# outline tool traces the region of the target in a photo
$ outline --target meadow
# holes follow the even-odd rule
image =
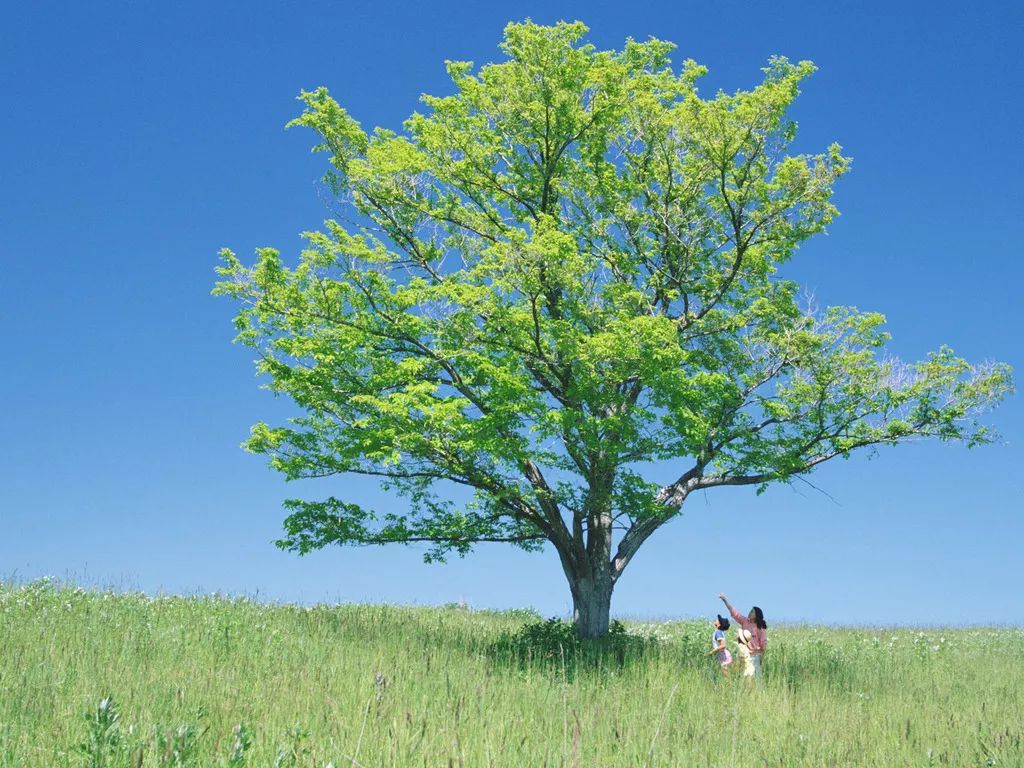
[[[564,624],[541,624],[531,611],[488,612],[465,609],[375,605],[297,606],[218,597],[161,597],[86,590],[46,582],[0,586],[0,768],[142,766],[374,767],[402,766],[1024,766],[1024,629],[834,629],[810,626],[771,627],[763,684],[748,689],[739,679],[721,680],[708,656],[711,628],[707,622],[626,623],[604,648],[580,648],[563,638]]]

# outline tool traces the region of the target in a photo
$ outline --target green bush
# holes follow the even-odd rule
[[[617,620],[611,622],[607,636],[599,639],[579,640],[572,623],[558,618],[551,618],[546,620],[527,623],[514,632],[503,634],[490,649],[491,657],[499,661],[509,661],[524,669],[541,669],[571,677],[582,671],[596,671],[621,668],[630,663],[642,660],[646,655],[654,652],[658,644],[655,639],[630,634],[623,623]]]

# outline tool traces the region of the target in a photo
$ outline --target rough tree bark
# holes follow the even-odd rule
[[[592,577],[577,579],[574,583],[570,578],[570,587],[574,603],[574,619],[577,635],[580,639],[592,639],[602,637],[608,632],[610,621],[610,611],[611,597],[614,585],[609,568],[605,573],[596,574]]]

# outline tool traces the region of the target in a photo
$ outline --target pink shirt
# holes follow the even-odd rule
[[[767,635],[766,630],[758,627],[755,622],[738,612],[735,608],[731,608],[730,612],[733,618],[738,622],[741,627],[750,631],[752,636],[748,647],[753,655],[761,655],[765,649],[767,644]]]

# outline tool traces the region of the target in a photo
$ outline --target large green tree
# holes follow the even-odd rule
[[[836,144],[817,154],[786,154],[796,130],[786,111],[814,66],[774,57],[754,89],[701,98],[695,84],[705,70],[692,61],[670,65],[671,43],[627,41],[622,51],[600,51],[583,42],[583,23],[508,25],[500,64],[447,63],[453,95],[423,97],[424,109],[395,130],[366,131],[322,88],[301,95],[306,110],[292,124],[316,130],[330,166],[326,179],[344,215],[305,235],[308,245],[292,268],[273,249],[261,249],[251,268],[225,249],[216,292],[241,300],[238,340],[259,350],[258,368],[274,391],[289,395],[304,413],[284,426],[256,424],[246,445],[291,479],[353,474],[376,476],[407,503],[381,515],[342,498],[289,501],[282,546],[303,553],[332,544],[432,543],[427,558],[467,552],[477,541],[556,551],[571,589],[580,637],[606,633],[613,588],[644,541],[677,515],[695,490],[786,481],[855,450],[928,437],[976,445],[993,437],[976,419],[1013,386],[1006,365],[971,366],[944,347],[921,362],[907,364],[884,354],[883,316],[842,306],[820,310],[800,304],[797,285],[776,275],[801,242],[824,229],[838,213],[830,201],[833,185],[851,166]],[[654,462],[678,467],[669,477],[655,477]]]

